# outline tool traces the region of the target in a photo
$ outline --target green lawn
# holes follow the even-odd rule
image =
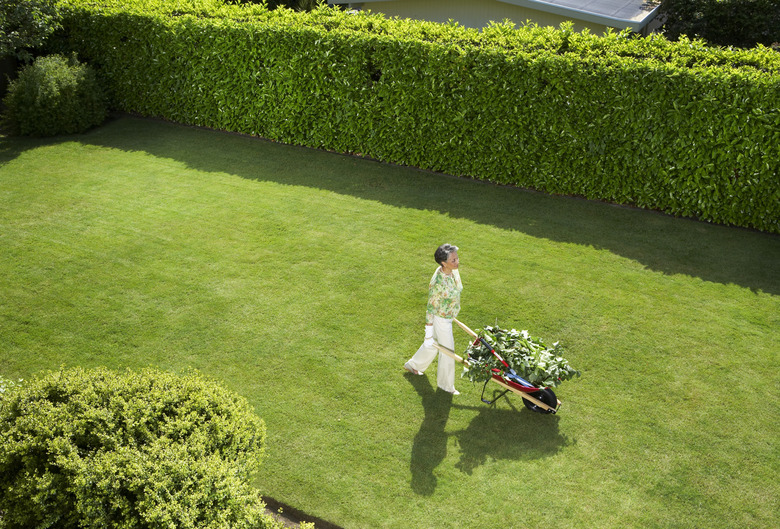
[[[780,237],[575,199],[556,197],[227,134],[126,117],[87,134],[47,140],[1,138],[0,145],[0,374],[11,379],[62,366],[155,367],[182,373],[192,366],[248,398],[269,426],[269,453],[257,483],[263,494],[346,528],[494,528],[498,527],[599,528],[766,528],[780,525],[778,390],[780,338]],[[564,344],[570,362],[583,376],[555,389],[563,405],[558,415],[533,414],[514,396],[492,408],[480,402],[481,388],[459,379],[457,398],[435,390],[435,363],[424,378],[406,375],[401,366],[422,342],[427,283],[435,267],[432,252],[443,241],[458,245],[464,286],[461,320],[473,328],[496,323]],[[468,336],[456,329],[456,347],[463,353]]]

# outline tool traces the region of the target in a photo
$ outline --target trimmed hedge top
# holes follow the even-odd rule
[[[365,11],[350,13],[324,6],[310,12],[299,12],[284,8],[270,10],[259,4],[231,4],[221,0],[59,0],[61,5],[118,12],[173,17],[192,16],[200,18],[217,18],[240,24],[268,24],[315,28],[330,31],[358,32],[364,35],[389,36],[396,38],[417,40],[462,48],[499,49],[503,52],[547,52],[578,55],[584,58],[612,56],[660,62],[686,68],[715,66],[742,69],[754,69],[761,72],[780,73],[780,53],[761,45],[753,49],[720,48],[707,46],[703,41],[683,38],[673,43],[658,33],[645,37],[625,31],[617,33],[611,29],[601,37],[586,30],[582,32],[573,31],[570,24],[563,24],[561,28],[543,27],[533,24],[518,26],[509,21],[490,24],[482,30],[464,27],[456,23],[444,24],[409,19],[389,18]]]

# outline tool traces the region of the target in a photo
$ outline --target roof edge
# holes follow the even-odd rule
[[[633,19],[625,19],[617,18],[581,10],[559,6],[538,0],[496,0],[500,2],[519,6],[568,17],[593,23],[603,24],[607,26],[622,29],[630,28],[636,31],[641,31],[657,14],[660,4],[656,6],[643,17],[639,20]]]

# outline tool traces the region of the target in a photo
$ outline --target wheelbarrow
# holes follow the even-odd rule
[[[487,404],[491,405],[509,392],[515,393],[522,397],[524,404],[529,410],[540,413],[555,414],[560,407],[561,403],[550,388],[541,388],[536,386],[519,376],[499,354],[491,347],[487,341],[457,319],[453,319],[455,323],[468,334],[475,339],[474,344],[483,343],[506,369],[504,370],[494,368],[490,378],[484,384],[481,400]],[[468,358],[462,358],[453,351],[446,347],[434,342],[434,346],[441,352],[452,358],[457,362],[469,367],[470,363]],[[505,390],[491,401],[484,398],[485,390],[490,380]]]

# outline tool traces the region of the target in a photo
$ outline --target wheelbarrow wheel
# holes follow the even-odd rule
[[[554,409],[557,407],[557,397],[551,389],[547,388],[528,394],[533,397]],[[548,414],[553,412],[543,408],[526,399],[523,399],[524,405],[530,410],[539,413]]]

